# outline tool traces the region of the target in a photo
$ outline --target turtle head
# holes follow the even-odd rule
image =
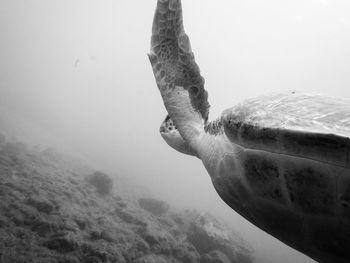
[[[173,121],[168,114],[167,116],[160,126],[160,133],[163,138],[169,146],[170,146],[174,149],[182,153],[194,156],[197,156],[196,152],[190,146],[183,138],[179,132]]]

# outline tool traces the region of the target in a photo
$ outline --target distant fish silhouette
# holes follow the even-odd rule
[[[74,67],[77,68],[78,67],[78,63],[81,61],[78,59],[77,58],[74,64]]]

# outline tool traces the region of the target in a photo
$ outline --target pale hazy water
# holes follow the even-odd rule
[[[158,128],[166,114],[146,54],[149,50],[152,21],[156,0],[144,0],[133,1],[121,0],[94,1],[90,0],[0,0],[0,102],[2,106],[14,109],[26,118],[39,124],[77,148],[85,155],[105,165],[106,169],[118,171],[150,186],[159,195],[181,206],[192,206],[208,209],[235,223],[237,229],[254,247],[261,262],[282,262],[299,263],[311,261],[251,225],[226,206],[218,197],[202,164],[194,158],[177,153],[164,143],[158,133]],[[260,1],[256,0],[183,0],[185,28],[190,37],[195,56],[205,79],[211,105],[211,120],[225,109],[247,98],[272,92],[292,90],[350,97],[350,1],[296,0],[291,1],[277,0]]]

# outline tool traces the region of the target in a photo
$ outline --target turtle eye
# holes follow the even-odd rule
[[[196,86],[191,86],[189,89],[189,93],[192,95],[197,96],[199,91],[199,88]]]

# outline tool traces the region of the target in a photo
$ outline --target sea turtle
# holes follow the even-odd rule
[[[224,111],[220,117],[213,121],[208,121],[209,105],[203,79],[192,52],[189,39],[183,29],[181,0],[158,0],[153,23],[151,46],[149,57],[160,93],[169,116],[161,125],[160,132],[168,144],[180,152],[196,156],[201,159],[211,178],[214,186],[220,196],[229,206],[258,227],[292,247],[320,262],[350,262],[350,99],[342,99],[316,95],[305,95],[292,92],[288,94],[276,94],[249,100]]]

